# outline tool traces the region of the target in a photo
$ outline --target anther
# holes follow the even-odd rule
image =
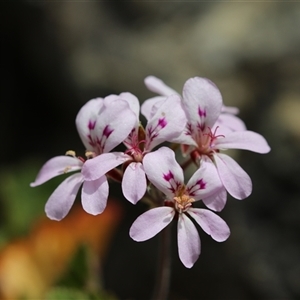
[[[72,150],[68,150],[65,154],[65,155],[73,157],[76,157],[76,152]]]
[[[185,212],[192,204],[195,200],[187,195],[181,195],[183,196],[175,197],[174,196],[175,206],[176,208],[179,213]]]
[[[91,151],[87,151],[86,150],[85,155],[87,159],[91,159],[95,157],[96,156],[95,152]]]

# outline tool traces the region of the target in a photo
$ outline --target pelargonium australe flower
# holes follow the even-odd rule
[[[153,152],[146,155],[143,162],[144,168],[151,183],[158,189],[164,193],[165,197],[164,206],[157,207],[149,210],[142,214],[135,220],[130,229],[130,237],[136,241],[144,241],[150,239],[171,223],[172,219],[177,219],[178,245],[178,251],[180,259],[186,268],[191,268],[199,257],[201,249],[200,239],[196,227],[190,218],[192,218],[199,224],[201,228],[215,240],[219,242],[225,241],[230,236],[230,229],[224,220],[210,210],[192,207],[193,202],[202,199],[203,196],[208,196],[213,194],[222,187],[215,167],[204,159],[201,166],[202,167],[195,172],[186,185],[184,183],[184,177],[182,167],[176,162],[174,153],[170,148],[163,147]]]
[[[149,76],[144,79],[145,84],[149,90],[160,95],[156,97],[151,98],[145,101],[142,106],[142,113],[148,118],[157,108],[160,104],[166,97],[174,94],[178,94],[177,92],[168,86],[161,80],[154,76]],[[216,125],[221,125],[231,131],[241,131],[246,130],[245,124],[241,119],[236,116],[239,112],[238,108],[234,107],[228,107],[223,105],[221,112],[216,122]]]
[[[181,105],[181,101],[179,95],[173,95],[165,99],[153,115],[149,118],[145,130],[141,125],[139,119],[139,114],[140,108],[138,99],[133,95],[129,93],[123,93],[119,96],[127,100],[132,110],[136,116],[136,122],[124,143],[127,148],[126,152],[115,152],[104,154],[89,161],[83,166],[82,172],[86,181],[96,180],[112,169],[120,165],[125,163],[126,166],[122,181],[122,190],[126,199],[135,205],[144,195],[147,187],[146,175],[143,166],[143,159],[152,149],[162,143],[167,141],[171,142],[179,136],[184,130],[186,122],[186,117]],[[169,103],[172,103],[172,109],[170,109]]]
[[[250,178],[246,172],[241,168],[237,162],[227,155],[220,151],[227,149],[244,149],[259,153],[266,153],[270,151],[270,148],[264,137],[257,133],[248,130],[238,131],[231,131],[218,124],[217,121],[221,113],[223,105],[220,92],[214,83],[204,78],[196,77],[188,80],[185,84],[183,89],[182,102],[187,118],[187,125],[184,133],[178,138],[178,142],[184,145],[190,145],[188,149],[191,156],[199,166],[203,158],[208,159],[217,168],[221,181],[228,192],[237,199],[243,199],[249,196],[252,190],[252,183]],[[224,207],[226,200],[226,194],[222,193],[218,197],[214,197],[203,199],[204,203],[210,208],[219,211]]]
[[[92,160],[111,150],[124,141],[130,132],[135,121],[135,116],[129,107],[128,102],[118,97],[112,101],[108,98],[99,98],[93,99],[86,103],[80,110],[76,118],[76,123],[77,129],[83,143],[86,148],[86,158]],[[108,195],[108,184],[105,176],[101,176],[95,180],[85,181],[82,173],[75,173],[63,181],[56,189],[49,198],[46,204],[45,209],[47,215],[50,219],[59,220],[65,217],[71,208],[74,202],[80,187],[83,183],[81,195],[82,205],[85,211],[94,215],[101,213],[105,209]],[[38,174],[36,180],[30,185],[34,187],[44,183],[52,178],[62,174],[81,170],[87,161],[86,159],[76,156],[74,151],[68,151],[66,156],[58,156],[51,159],[45,163]]]

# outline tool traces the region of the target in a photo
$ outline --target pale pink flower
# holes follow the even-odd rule
[[[145,156],[144,161],[144,167],[149,180],[154,186],[165,194],[165,206],[157,207],[149,210],[138,217],[132,225],[130,229],[130,234],[131,238],[138,242],[147,240],[153,237],[171,223],[174,218],[178,221],[177,227],[178,237],[178,251],[180,259],[186,268],[191,268],[199,257],[201,249],[200,239],[196,228],[190,217],[194,219],[206,233],[210,235],[215,240],[219,242],[225,241],[230,236],[230,230],[225,221],[214,213],[206,209],[196,208],[191,207],[193,202],[201,199],[205,196],[213,195],[222,185],[219,179],[216,169],[209,163],[203,162],[201,168],[195,172],[186,185],[184,183],[184,177],[182,167],[176,162],[174,153],[170,148],[163,147]]]
[[[86,162],[83,168],[82,172],[86,181],[95,180],[99,178],[112,169],[122,164],[126,163],[126,167],[122,181],[122,190],[126,199],[135,205],[144,195],[147,187],[146,176],[143,165],[143,159],[152,149],[162,143],[167,141],[171,142],[181,134],[185,128],[186,120],[185,114],[182,108],[180,97],[176,95],[171,96],[163,101],[160,106],[152,116],[148,120],[145,130],[140,126],[139,115],[140,108],[138,99],[133,95],[129,93],[124,93],[119,96],[127,100],[132,110],[136,116],[135,126],[132,127],[132,130],[124,142],[125,146],[127,147],[127,151],[123,152],[114,152],[105,154]],[[172,104],[172,109],[169,105],[170,101]]]
[[[240,131],[231,131],[216,124],[222,110],[222,97],[217,87],[210,80],[203,78],[196,77],[188,80],[184,85],[182,99],[182,103],[187,116],[187,125],[184,133],[178,138],[178,142],[184,145],[189,145],[189,153],[200,165],[203,158],[209,159],[216,167],[221,180],[227,191],[236,199],[243,199],[249,196],[252,190],[252,182],[248,175],[232,158],[225,154],[221,153],[222,150],[231,149],[244,149],[259,153],[266,153],[270,151],[270,148],[264,137],[257,133],[248,130]],[[220,194],[218,198],[202,199],[209,208],[220,211],[224,206],[226,201],[226,195],[223,191],[223,196]]]
[[[91,100],[84,105],[79,112],[76,118],[76,126],[81,139],[87,150],[86,154],[87,158],[98,157],[111,150],[124,141],[130,132],[135,121],[135,117],[130,108],[127,102],[119,98],[109,102],[106,98],[98,98]],[[106,177],[102,176],[93,181],[85,181],[82,173],[75,173],[63,181],[52,194],[46,203],[45,210],[48,217],[55,220],[60,220],[66,216],[74,203],[76,196],[81,185],[82,185],[81,199],[84,210],[89,213],[95,215],[101,213],[105,209],[108,195],[108,185]],[[81,170],[87,161],[80,157],[76,157],[74,151],[67,151],[72,156],[58,156],[53,158],[46,162],[39,172],[35,181],[30,185],[33,187],[40,185],[54,177],[62,174]]]
[[[154,76],[149,76],[144,79],[145,84],[149,90],[162,96],[153,97],[147,100],[143,103],[141,110],[144,115],[148,118],[157,108],[160,104],[166,97],[174,94],[178,94],[176,91],[169,87],[161,80]],[[239,112],[239,108],[233,107],[223,106],[221,112],[216,122],[215,126],[221,126],[231,131],[241,131],[246,130],[245,124],[241,119],[236,116]]]

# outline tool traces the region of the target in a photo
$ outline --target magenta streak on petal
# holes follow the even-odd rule
[[[198,108],[198,114],[200,118],[200,122],[201,123],[197,122],[197,128],[202,131],[203,131],[205,127],[205,123],[204,121],[206,117],[206,111],[205,109],[201,109],[200,105]]]
[[[185,135],[190,135],[191,137],[192,133],[192,125],[189,123],[187,123],[186,128]]]
[[[205,189],[206,184],[202,178],[195,183],[199,185],[199,189]]]
[[[136,141],[138,137],[137,136],[136,131],[135,133],[136,129],[134,128],[133,128],[126,139],[123,141],[125,142],[123,142],[126,147],[130,149],[131,147],[132,149],[132,144],[136,144]]]
[[[107,139],[110,135],[114,130],[109,128],[109,124],[108,126],[107,124],[103,130],[103,137],[104,135]]]
[[[157,132],[156,134],[155,131],[156,127],[157,129],[157,125],[154,129],[150,126],[149,125],[148,131],[149,141],[151,142],[154,138],[158,136]]]
[[[89,144],[93,147],[96,147],[97,143],[95,142],[90,134],[87,135],[87,136],[89,140]]]
[[[206,117],[206,110],[204,109],[203,111],[199,106],[198,108],[198,115],[201,117]]]
[[[204,131],[205,127],[205,124],[203,123],[204,124],[197,122],[197,129],[200,131]]]
[[[96,124],[96,120],[94,121],[89,120],[88,126],[89,130],[93,130],[94,129]]]
[[[107,124],[103,130],[102,137],[94,136],[96,135],[92,134],[92,129],[91,132],[87,136],[89,140],[89,144],[93,147],[97,155],[102,154],[104,150],[105,144],[107,139],[114,130],[109,128],[109,124],[108,126]],[[91,126],[93,125],[92,123]]]
[[[95,127],[96,121],[94,122],[90,122],[89,124],[90,132],[87,136],[89,143],[93,148],[97,155],[102,154],[104,149],[105,145],[107,139],[114,130],[109,128],[109,124],[108,126],[107,124],[103,130],[102,137],[95,136],[95,132],[92,130],[94,129],[93,126]]]
[[[160,120],[159,118],[158,125],[162,128],[164,128],[167,124],[167,120],[166,122],[165,118],[161,118]]]
[[[180,183],[175,181],[174,178],[174,176],[172,172],[170,170],[169,173],[165,174],[163,174],[163,179],[167,181],[169,183],[170,187],[168,188],[172,193],[176,193],[174,192],[177,191],[180,185]]]
[[[172,172],[170,170],[168,174],[163,174],[164,179],[169,182],[170,180],[174,178],[174,176]]]
[[[205,189],[206,185],[206,183],[201,177],[201,179],[197,181],[194,185],[188,188],[187,191],[188,192],[190,196],[195,196],[195,192],[197,192],[199,190]]]
[[[88,140],[89,138],[89,143],[93,148],[95,152],[95,153],[99,155],[99,154],[103,153],[103,149],[104,147],[105,146],[101,145],[101,141],[98,137],[94,138],[89,134],[88,136],[87,134]]]
[[[156,126],[155,127],[149,126],[149,128],[147,130],[148,135],[148,139],[147,141],[149,145],[159,134],[159,131],[164,128],[167,124],[168,123],[165,118],[160,118],[162,119],[159,119]]]

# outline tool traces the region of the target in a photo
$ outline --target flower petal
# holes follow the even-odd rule
[[[147,88],[151,91],[160,95],[165,96],[169,96],[173,94],[178,94],[177,92],[169,87],[161,80],[154,76],[149,76],[144,79],[144,82]]]
[[[134,95],[128,92],[124,92],[119,95],[119,97],[125,100],[126,100],[129,105],[130,109],[135,113],[137,119],[139,120],[140,108],[140,104],[138,98]]]
[[[221,112],[227,114],[231,114],[235,115],[239,113],[239,109],[237,107],[227,106],[223,105],[222,108]]]
[[[181,104],[181,98],[177,95],[172,95],[167,98],[159,107],[156,112],[153,116],[148,122],[146,129],[146,138],[147,142],[145,147],[148,151],[152,149],[159,144],[166,141],[172,142],[172,140],[178,137],[183,131],[185,127],[186,123],[186,116]],[[169,109],[171,105],[172,109]]]
[[[178,249],[179,257],[186,268],[191,268],[197,260],[200,254],[201,249],[200,238],[197,230],[195,226],[191,220],[184,214],[180,214],[178,221]]]
[[[202,159],[200,168],[193,174],[186,186],[188,194],[196,200],[198,200],[210,196],[222,189],[223,185],[220,179],[215,165],[211,161],[207,161]]]
[[[101,116],[101,121],[99,121],[99,125],[98,130],[103,129],[103,133],[107,125],[109,129],[114,131],[107,137],[103,151],[104,153],[108,152],[123,142],[130,132],[134,127],[136,123],[136,115],[131,110],[128,106],[128,103],[123,100],[114,101]]]
[[[51,159],[46,162],[42,167],[37,176],[35,181],[30,184],[31,188],[42,184],[56,176],[66,173],[78,170],[80,170],[83,164],[83,162],[77,158],[68,156],[64,155],[66,156],[58,156]]]
[[[146,100],[144,101],[141,107],[141,112],[145,117],[148,121],[152,118],[158,109],[164,101],[167,98],[164,96],[158,96]]]
[[[110,105],[111,105],[112,102],[116,100],[118,100],[121,98],[117,95],[115,94],[111,94],[107,96],[103,99],[104,106],[107,107]]]
[[[192,208],[190,208],[187,212],[201,227],[202,229],[216,241],[221,242],[225,241],[229,236],[230,234],[230,230],[228,226],[224,220],[220,217],[214,213],[206,209]]]
[[[46,214],[50,219],[58,221],[62,219],[67,215],[71,208],[74,202],[79,189],[83,181],[81,173],[77,173],[72,175],[63,181],[56,189],[49,198],[45,206],[45,210]]]
[[[124,92],[119,95],[110,95],[104,98],[104,102],[105,106],[110,106],[113,101],[123,99],[121,100],[125,100],[128,104],[130,108],[135,114],[138,122],[137,123],[139,122],[140,106],[140,104],[138,98],[134,95],[128,92]]]
[[[203,197],[202,200],[206,207],[207,207],[212,210],[217,211],[221,211],[225,206],[227,199],[227,192],[225,188],[223,186],[219,191],[207,197]]]
[[[141,163],[131,162],[127,167],[124,173],[122,183],[122,190],[124,195],[127,200],[134,204],[136,204],[144,195],[146,191],[147,185],[145,172],[142,164]]]
[[[252,191],[252,184],[251,179],[247,173],[241,168],[237,162],[227,155],[219,153],[214,155],[214,159],[216,163],[219,175],[222,182],[227,191],[235,198],[240,200],[244,199],[250,195]]]
[[[134,127],[136,123],[136,115],[130,108],[127,101],[121,99],[112,101],[110,105],[106,107],[102,112],[100,116],[97,120],[95,127],[96,136],[100,142],[99,149],[99,153],[107,153],[125,140],[125,139]]]
[[[99,214],[103,212],[106,206],[109,190],[108,183],[106,177],[107,176],[103,176],[98,179],[93,181],[86,181],[83,183],[82,194],[82,204],[83,208],[86,212],[90,214],[95,215]]]
[[[84,180],[88,181],[92,181],[98,179],[104,175],[109,171],[131,158],[130,156],[125,154],[121,152],[114,152],[110,153],[104,153],[92,159],[86,161],[83,166],[82,169],[82,173],[84,177]]]
[[[175,213],[174,209],[170,207],[165,206],[163,207],[159,207],[151,209],[147,211],[141,215],[135,220],[130,229],[129,234],[132,239],[139,242],[147,240],[153,237],[163,229],[169,224],[170,224],[174,217]]]
[[[89,136],[93,130],[104,103],[102,98],[94,98],[96,99],[89,100],[79,111],[76,117],[76,121],[75,121],[78,132],[81,139],[86,149],[92,151],[93,147],[91,146]]]
[[[267,142],[263,136],[255,132],[250,131],[246,130],[248,131],[244,131],[232,132],[226,135],[224,138],[216,139],[215,146],[216,147],[220,149],[242,149],[264,154],[269,152],[270,148]]]
[[[236,116],[235,115],[222,113],[219,117],[214,127],[218,126],[222,126],[226,127],[232,131],[243,131],[247,130],[246,127],[245,123],[238,117]]]
[[[170,149],[166,147],[161,147],[161,148],[153,152],[146,154],[143,160],[144,169],[147,176],[151,183],[155,186],[166,195],[169,197],[173,196],[175,191],[184,183],[183,170],[177,162],[175,158],[175,153]]]
[[[206,126],[211,128],[217,120],[221,112],[222,106],[222,97],[219,90],[214,83],[205,78],[195,77],[186,81],[186,82],[183,88],[183,105],[187,115],[188,122],[191,123],[194,128],[198,127],[203,128]]]
[[[175,143],[180,144],[185,146],[183,147],[189,146],[193,146],[187,151],[181,152],[183,153],[183,157],[186,157],[187,153],[190,152],[191,148],[192,150],[195,149],[193,148],[198,146],[196,141],[195,140],[192,136],[188,134],[184,131],[183,133],[176,138],[172,139],[172,143]]]

